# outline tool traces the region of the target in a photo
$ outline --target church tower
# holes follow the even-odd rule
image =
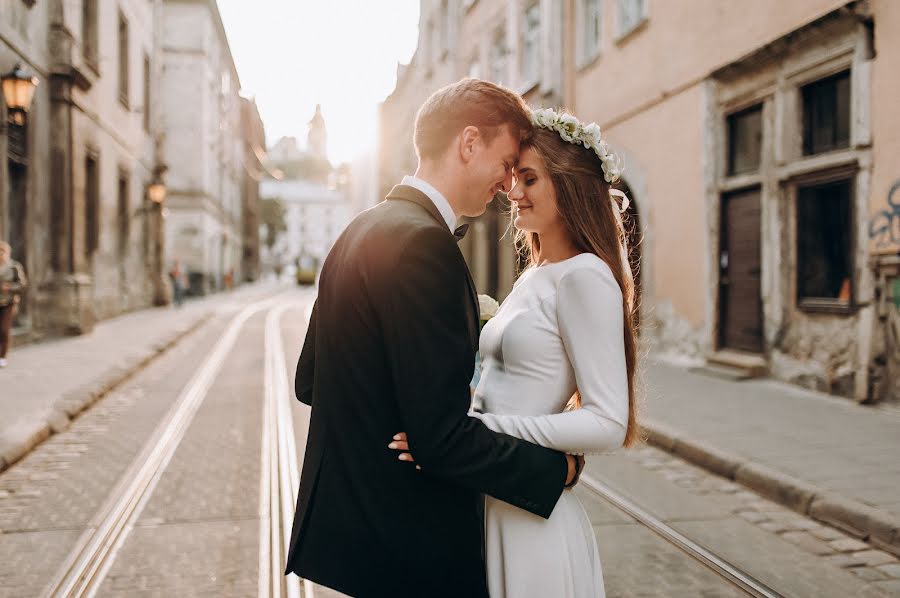
[[[314,116],[308,124],[309,128],[307,142],[307,150],[312,156],[323,160],[327,160],[326,149],[327,134],[325,122],[321,112],[321,106],[317,103]]]

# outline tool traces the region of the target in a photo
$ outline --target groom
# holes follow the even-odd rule
[[[508,191],[521,140],[532,131],[528,109],[520,97],[487,81],[466,79],[435,92],[417,114],[414,138],[419,164],[415,177],[405,176],[382,203],[356,217],[333,247],[321,271],[319,292],[297,368],[295,387],[297,398],[313,408],[286,571],[354,596],[459,596],[487,598],[479,503],[482,492],[547,519],[565,486],[575,478],[574,458],[490,430],[467,414],[480,324],[476,291],[453,232],[460,216],[480,216],[497,191]],[[422,470],[400,461],[388,445],[394,433],[407,431],[409,446]]]

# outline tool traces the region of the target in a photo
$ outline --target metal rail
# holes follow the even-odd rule
[[[112,565],[123,543],[150,497],[235,342],[241,328],[252,315],[272,305],[277,299],[269,298],[250,305],[234,317],[223,335],[172,406],[79,539],[67,559],[41,595],[49,597],[71,597],[94,596]]]
[[[265,396],[262,455],[263,461],[261,486],[260,569],[259,598],[275,597],[301,598],[301,580],[295,575],[284,576],[284,565],[290,545],[292,523],[299,485],[299,472],[295,436],[290,406],[292,402],[286,368],[280,323],[282,315],[291,305],[283,304],[270,311],[266,318],[265,339]],[[313,584],[303,579],[303,597],[314,598]]]
[[[760,581],[679,532],[608,486],[588,475],[580,476],[579,486],[588,489],[631,517],[713,571],[720,576],[749,595],[760,598],[784,598],[781,594]]]

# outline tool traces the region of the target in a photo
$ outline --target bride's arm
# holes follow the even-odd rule
[[[493,430],[563,452],[574,454],[607,452],[620,447],[624,440],[628,416],[628,385],[625,358],[622,295],[612,274],[605,268],[579,268],[564,275],[558,287],[557,312],[561,338],[573,367],[583,407],[574,411],[538,416],[523,416],[471,413]]]

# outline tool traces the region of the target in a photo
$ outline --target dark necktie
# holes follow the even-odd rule
[[[464,224],[455,229],[453,233],[458,243],[462,238],[463,239],[467,232],[470,224]]]

